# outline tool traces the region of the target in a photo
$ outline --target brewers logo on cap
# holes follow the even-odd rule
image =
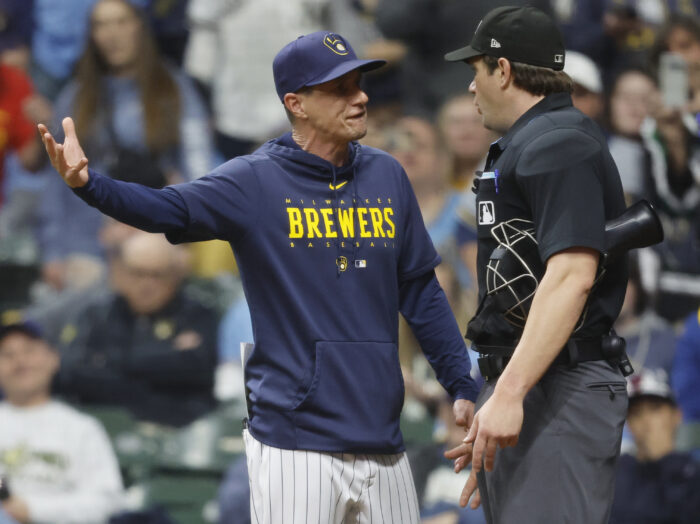
[[[330,33],[324,37],[324,45],[330,49],[335,53],[339,55],[344,56],[348,54],[348,49],[339,35]]]

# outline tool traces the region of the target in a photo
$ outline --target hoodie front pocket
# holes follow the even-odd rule
[[[348,448],[375,446],[386,446],[400,438],[398,423],[404,396],[404,389],[396,345],[392,343],[368,342],[341,342],[321,341],[316,343],[316,356],[314,376],[309,390],[295,410],[298,429],[305,433],[316,433],[323,440],[347,443]]]

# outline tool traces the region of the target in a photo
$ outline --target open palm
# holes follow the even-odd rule
[[[88,161],[82,148],[79,143],[74,124],[71,118],[67,117],[62,121],[65,137],[64,144],[57,143],[44,124],[39,124],[38,127],[45,147],[53,166],[62,177],[68,186],[73,188],[80,187],[86,184],[89,178],[88,169],[87,170]]]

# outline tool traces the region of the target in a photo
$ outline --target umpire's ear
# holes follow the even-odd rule
[[[305,109],[304,110],[303,94],[299,93],[286,93],[283,100],[285,108],[292,122],[296,120],[302,120],[308,118]]]

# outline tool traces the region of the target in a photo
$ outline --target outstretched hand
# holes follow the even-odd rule
[[[72,188],[82,187],[88,182],[89,176],[87,167],[88,163],[86,156],[79,143],[73,121],[70,117],[65,117],[62,122],[65,137],[64,144],[57,143],[44,124],[38,124],[39,131],[52,165],[61,176],[67,185]]]

